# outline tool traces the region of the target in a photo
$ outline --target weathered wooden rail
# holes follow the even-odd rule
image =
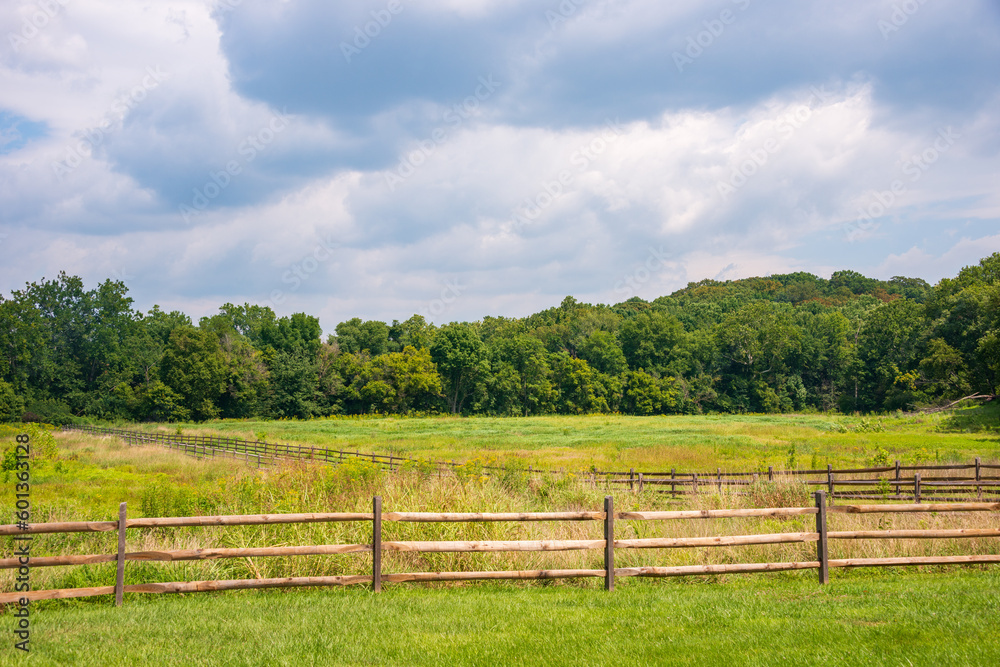
[[[857,531],[828,531],[828,513],[1000,512],[1000,503],[933,503],[898,505],[847,505],[828,507],[824,491],[816,491],[814,507],[615,512],[612,497],[606,496],[603,511],[524,513],[465,513],[383,512],[380,496],[373,499],[372,512],[177,517],[128,519],[126,503],[121,504],[118,521],[92,521],[0,526],[0,535],[118,531],[118,553],[31,557],[28,564],[17,558],[0,559],[0,569],[43,567],[117,563],[116,584],[97,587],[1,593],[0,603],[12,603],[24,598],[35,600],[74,598],[114,594],[119,606],[124,593],[166,593],[285,587],[370,584],[377,592],[383,583],[477,580],[524,580],[593,577],[604,577],[606,590],[613,590],[616,577],[659,577],[817,569],[820,583],[828,583],[830,568],[1000,563],[1000,554],[918,557],[829,559],[828,540],[962,539],[1000,537],[1000,528]],[[215,548],[127,552],[127,530],[192,526],[292,524],[321,522],[368,522],[372,525],[371,541],[361,544],[314,545],[247,548]],[[127,561],[185,561],[228,558],[372,554],[372,575],[350,575],[231,580],[142,583],[125,585],[124,576]],[[428,572],[383,572],[382,556],[386,552],[542,552],[546,551],[602,550],[604,554],[602,569]],[[603,523],[603,539],[553,540],[410,541],[382,541],[382,522],[524,522],[593,521]],[[665,549],[798,543],[816,542],[816,560],[797,562],[743,563],[662,567],[614,567],[616,549]],[[816,531],[765,534],[615,539],[615,523],[622,521],[667,521],[751,517],[791,517],[816,515]]]
[[[601,471],[577,472],[577,478],[608,489],[625,487],[636,492],[653,491],[678,495],[726,489],[738,494],[745,488],[762,481],[795,480],[807,486],[824,488],[829,499],[898,501],[909,500],[919,504],[924,499],[945,502],[1000,499],[1000,465],[986,464],[978,457],[970,464],[903,466],[897,460],[893,465],[863,468],[799,470],[725,471],[695,473],[631,470],[627,472]],[[166,446],[199,458],[226,457],[240,459],[258,467],[276,466],[283,460],[306,460],[333,464],[362,459],[390,472],[409,465],[429,468],[437,475],[454,473],[462,464],[451,461],[429,461],[405,457],[328,448],[250,441],[226,436],[173,434],[160,431],[144,431],[88,426],[64,426],[63,429],[119,437],[132,445],[155,444]],[[526,472],[532,475],[554,475],[562,471],[530,469]],[[501,466],[482,466],[486,475],[504,471]]]

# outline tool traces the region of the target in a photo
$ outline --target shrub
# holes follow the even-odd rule
[[[24,408],[24,404],[22,399],[15,391],[13,386],[4,381],[0,380],[0,423],[7,423],[20,421]]]

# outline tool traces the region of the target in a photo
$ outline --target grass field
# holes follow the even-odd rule
[[[441,460],[461,460],[489,456],[552,469],[585,470],[593,466],[602,470],[655,469],[701,471],[718,468],[740,470],[782,468],[793,462],[797,468],[844,467],[867,463],[878,450],[884,449],[891,460],[899,459],[906,464],[969,461],[976,456],[1000,461],[1000,405],[945,414],[862,418],[838,415],[726,415],[635,417],[616,415],[554,416],[520,418],[396,417],[331,418],[306,421],[225,421],[196,424],[144,426],[188,433],[209,432],[254,439],[264,433],[269,442],[286,442]]]
[[[821,588],[810,575],[763,575],[715,580],[628,582],[609,594],[592,585],[524,586],[482,585],[431,589],[394,586],[377,595],[361,589],[126,598],[125,606],[116,610],[107,599],[98,604],[42,605],[33,612],[31,657],[16,655],[12,645],[0,647],[0,664],[149,665],[494,665],[653,665],[999,665],[1000,643],[996,641],[996,620],[1000,615],[1000,570],[908,574],[837,573],[832,583]]]
[[[830,586],[816,585],[815,572],[619,582],[619,590],[607,595],[594,580],[546,585],[391,585],[377,597],[363,588],[128,597],[123,609],[113,609],[108,599],[41,603],[33,607],[31,663],[42,664],[616,664],[1000,664],[1000,643],[993,640],[1000,596],[1000,568],[833,571]],[[948,416],[859,418],[821,415],[636,418],[608,416],[513,419],[337,419],[302,422],[225,422],[181,426],[186,432],[267,433],[268,439],[442,458],[494,457],[575,470],[586,466],[691,468],[785,466],[793,444],[799,466],[865,463],[880,449],[903,461],[996,460],[1000,451],[995,410],[971,410]],[[301,463],[262,472],[232,460],[199,461],[160,447],[128,447],[118,439],[57,432],[50,452],[32,463],[33,521],[114,519],[119,501],[129,502],[129,517],[327,511],[366,511],[377,493],[388,509],[454,511],[535,511],[599,509],[605,492],[572,476],[435,478],[417,470],[389,475],[361,462],[335,467]],[[365,542],[371,527],[363,524],[309,524],[265,527],[214,527],[129,532],[129,550]],[[370,572],[370,556],[309,557],[128,564],[125,583]],[[386,572],[478,569],[600,568],[600,551],[521,554],[388,554]],[[599,522],[563,524],[386,524],[384,539],[599,539]],[[812,560],[815,547],[809,543],[704,549],[625,550],[615,555],[618,566]],[[761,483],[746,498],[714,493],[674,500],[655,493],[614,492],[617,510],[799,505],[812,502],[801,486]],[[620,522],[618,537],[698,536],[811,530],[808,517],[658,523]],[[996,537],[957,540],[836,541],[830,557],[999,553]],[[978,514],[887,515],[882,518],[833,514],[830,529],[957,528],[995,527],[995,516]],[[66,568],[36,568],[31,575],[35,589],[108,585],[114,579],[114,564]],[[114,552],[114,534],[38,535],[32,555]],[[25,662],[8,634],[9,647],[0,647],[0,665]],[[12,503],[14,485],[9,473],[0,473],[4,504]],[[13,571],[0,573],[0,591],[13,590]],[[5,610],[0,625],[14,621]]]

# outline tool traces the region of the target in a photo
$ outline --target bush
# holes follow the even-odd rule
[[[4,381],[0,380],[0,423],[20,422],[24,407],[23,399],[16,392],[13,386]]]
[[[38,460],[56,459],[58,453],[58,449],[50,427],[41,426],[36,424],[27,424],[17,429],[18,433],[26,434],[29,438],[31,459]],[[17,455],[15,443],[11,443],[4,448],[2,459],[0,463],[0,471],[11,471],[16,469]]]
[[[78,423],[81,421],[73,415],[68,404],[57,400],[34,400],[27,403],[25,411],[20,421],[27,423],[44,423],[58,426]]]

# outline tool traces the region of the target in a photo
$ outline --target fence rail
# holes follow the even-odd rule
[[[676,496],[726,488],[737,494],[743,489],[761,481],[796,480],[807,486],[824,488],[829,499],[900,501],[910,499],[919,504],[923,498],[949,502],[1000,499],[1000,465],[984,464],[979,457],[969,464],[904,466],[897,461],[892,465],[862,468],[797,470],[723,471],[719,467],[715,472],[639,471],[599,471],[577,472],[578,478],[607,489],[626,487],[633,491],[655,491]],[[462,465],[453,461],[428,461],[400,456],[307,446],[271,443],[214,435],[188,435],[88,426],[64,426],[63,429],[122,438],[130,445],[155,444],[172,448],[198,458],[222,457],[240,459],[258,467],[271,467],[287,460],[305,460],[336,464],[352,460],[364,460],[391,472],[406,466],[430,467],[437,475],[452,474]],[[529,468],[530,475],[552,475],[562,471]],[[483,466],[487,474],[504,470],[502,466]]]
[[[33,524],[26,530],[16,525],[0,526],[0,534],[94,532],[118,531],[118,553],[32,557],[27,565],[19,558],[0,559],[0,569],[117,563],[116,584],[111,586],[1,593],[0,603],[13,603],[25,598],[32,600],[75,598],[115,594],[119,606],[124,593],[172,593],[260,588],[370,584],[377,592],[383,583],[477,580],[523,580],[588,577],[605,577],[605,590],[613,590],[616,577],[659,577],[817,569],[821,585],[829,581],[829,568],[906,566],[940,564],[1000,564],[1000,555],[969,555],[875,558],[829,559],[828,540],[941,539],[1000,537],[1000,529],[828,531],[828,513],[862,514],[911,512],[1000,512],[1000,503],[827,506],[824,490],[815,492],[813,507],[702,510],[698,511],[643,511],[615,512],[612,496],[605,497],[604,511],[525,513],[464,513],[382,512],[381,497],[373,497],[372,512],[180,517],[127,519],[127,504],[120,504],[119,521]],[[253,548],[213,548],[127,552],[126,545],[127,530],[191,526],[286,524],[361,520],[372,524],[371,542],[360,544],[281,546]],[[229,558],[364,554],[372,554],[372,574],[235,580],[160,582],[124,585],[124,574],[127,561],[168,562]],[[604,527],[604,539],[572,540],[395,541],[382,541],[382,522],[601,521]],[[383,572],[383,552],[462,553],[557,551],[604,550],[603,569],[430,572]],[[816,561],[615,568],[614,561],[616,549],[674,549],[816,542]],[[615,539],[615,521],[666,521],[747,517],[788,517],[816,515],[816,531],[806,532],[671,538]]]

